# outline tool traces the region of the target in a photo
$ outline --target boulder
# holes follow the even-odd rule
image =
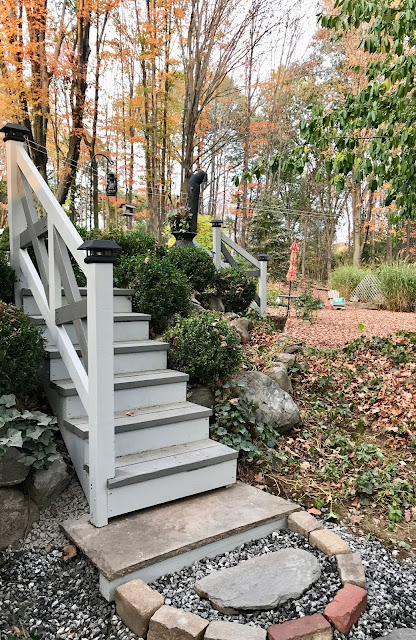
[[[273,355],[273,362],[276,363],[281,363],[285,365],[289,368],[293,367],[295,363],[296,359],[295,354],[293,354],[284,352],[282,353],[278,353]]]
[[[30,497],[38,506],[41,510],[46,507],[56,498],[57,498],[68,485],[70,481],[70,477],[68,473],[66,464],[61,455],[46,469],[36,470],[28,477],[27,486]]]
[[[0,488],[0,511],[1,515],[0,524],[0,550],[8,547],[23,538],[32,525],[39,517],[39,511],[36,505],[17,488],[5,487]]]
[[[191,311],[196,314],[198,315],[205,312],[205,310],[203,306],[194,298],[192,298],[191,301]]]
[[[286,366],[284,364],[280,363],[273,366],[272,370],[268,372],[269,377],[273,379],[279,387],[288,393],[292,393],[293,389],[290,378],[289,378]]]
[[[296,344],[288,346],[285,350],[285,353],[291,354],[292,355],[303,351],[303,347],[302,344]]]
[[[250,334],[247,328],[246,327],[245,323],[242,322],[243,318],[238,318],[236,319],[235,319],[230,322],[230,326],[235,329],[238,333],[240,337],[240,340],[241,344],[247,344],[250,340]]]
[[[22,451],[15,447],[11,447],[6,450],[4,454],[0,459],[0,487],[5,486],[17,485],[24,482],[31,468],[20,462],[19,459],[22,455]]]
[[[228,319],[231,320],[235,319],[239,317],[237,313],[233,312],[227,312],[223,315]]]
[[[213,408],[215,401],[215,397],[213,391],[207,386],[200,385],[189,389],[187,396],[188,401],[211,409]]]
[[[243,384],[245,388],[244,393],[248,400],[259,405],[256,411],[256,417],[260,420],[280,433],[284,433],[300,422],[300,415],[299,410],[290,395],[278,386],[274,380],[261,372],[257,371],[241,371],[232,377],[231,384],[234,388],[234,393],[237,397],[240,391],[239,386]]]
[[[271,610],[292,599],[297,599],[319,579],[321,574],[321,568],[318,560],[313,554],[304,550],[288,548],[246,560],[231,568],[211,572],[208,576],[195,583],[194,588],[197,594],[204,598],[209,599],[214,608],[226,614],[233,614],[243,611]]]
[[[223,313],[225,312],[225,308],[223,303],[221,299],[217,296],[213,295],[211,295],[204,298],[205,303],[210,310],[218,312]]]

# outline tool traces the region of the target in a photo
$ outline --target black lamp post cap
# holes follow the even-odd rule
[[[213,228],[214,227],[221,227],[223,223],[223,221],[219,219],[215,219],[210,221]]]
[[[88,253],[84,261],[86,263],[113,263],[116,261],[117,257],[116,253],[121,251],[121,247],[113,240],[103,240],[95,239],[85,241],[77,250],[84,250]]]
[[[27,137],[30,133],[28,129],[23,125],[16,123],[6,123],[0,130],[1,133],[4,133],[4,141],[12,140],[15,141],[24,142]]]
[[[259,254],[258,256],[258,260],[261,261],[268,261],[269,257],[268,254]]]

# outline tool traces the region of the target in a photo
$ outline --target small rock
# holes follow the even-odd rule
[[[60,456],[46,469],[38,470],[34,471],[28,479],[27,484],[29,494],[32,500],[42,509],[49,505],[55,498],[57,498],[68,485],[70,481],[70,477],[67,471],[67,467],[61,455]]]
[[[241,371],[232,377],[230,384],[237,396],[240,392],[240,385],[243,384],[245,388],[245,394],[248,400],[258,405],[255,417],[280,433],[284,433],[300,422],[300,414],[298,408],[289,394],[281,389],[270,377],[259,371]]]
[[[282,549],[282,550],[245,560],[233,567],[219,571],[214,571],[194,584],[194,589],[199,596],[209,599],[214,608],[226,614],[232,614],[241,611],[270,610],[291,599],[298,599],[321,576],[321,569],[317,558],[307,551],[299,549]]]
[[[350,553],[350,548],[348,544],[341,539],[338,535],[331,531],[326,529],[319,530],[311,531],[309,538],[310,543],[315,546],[323,552],[330,556],[340,554]]]
[[[224,317],[230,320],[231,320],[235,319],[239,317],[237,313],[233,312],[226,312],[224,315]]]
[[[205,310],[203,306],[195,299],[192,299],[191,302],[191,311],[198,315],[205,312]]]
[[[35,503],[26,497],[22,492],[15,488],[4,487],[0,489],[0,511],[1,515],[0,522],[0,550],[5,548],[23,538],[32,525],[39,517],[39,511]]]
[[[356,553],[352,553],[348,554],[336,555],[337,565],[341,580],[343,586],[348,583],[358,586],[364,589],[366,588],[366,581],[364,569],[361,560],[360,554]]]
[[[402,628],[393,629],[390,633],[382,637],[377,638],[376,640],[416,640],[416,629]]]
[[[22,455],[22,451],[15,447],[8,448],[0,459],[0,487],[16,485],[22,483],[26,478],[30,471],[30,467],[20,462],[19,459]]]
[[[207,386],[200,385],[189,389],[187,396],[188,401],[211,409],[213,408],[215,401],[215,397],[213,391]]]
[[[149,587],[146,583],[139,579],[125,583],[117,588],[115,595],[116,609],[117,613],[127,627],[140,637],[145,637],[149,626],[150,620],[156,612],[164,603],[164,597],[160,594]]]
[[[243,326],[244,326],[247,331],[249,331],[252,329],[253,325],[252,320],[244,316],[240,317],[239,318],[239,323]]]
[[[257,627],[256,627],[235,623],[219,621],[214,621],[209,624],[205,634],[205,640],[266,640],[266,631]]]
[[[303,349],[302,344],[296,344],[286,347],[285,352],[286,353],[290,354],[294,354],[300,352],[302,352]]]
[[[150,622],[147,640],[202,640],[205,630],[208,625],[208,621],[194,614],[187,612],[182,609],[177,609],[171,606],[163,605],[156,612],[151,619]]]
[[[352,628],[357,622],[367,606],[367,592],[360,587],[350,584],[346,584],[336,595],[334,599],[326,608],[324,612],[325,618],[330,621],[337,630],[345,635],[349,633]]]
[[[240,337],[241,344],[247,344],[250,340],[250,334],[248,330],[242,322],[242,318],[239,318],[235,319],[230,322],[230,326],[235,329],[238,333]]]
[[[273,355],[273,362],[279,362],[286,365],[289,368],[293,367],[295,363],[296,359],[294,354],[284,352],[282,353],[278,353]]]
[[[268,640],[332,640],[333,634],[331,626],[327,620],[320,614],[318,613],[313,615],[300,618],[269,627],[268,632]]]
[[[288,526],[291,531],[300,535],[304,537],[309,538],[309,534],[313,531],[320,530],[324,528],[322,524],[312,515],[305,511],[298,511],[291,514],[288,518]]]
[[[288,393],[292,393],[293,389],[290,378],[289,378],[286,366],[282,363],[273,367],[271,371],[268,372],[269,377],[273,379],[280,388]]]

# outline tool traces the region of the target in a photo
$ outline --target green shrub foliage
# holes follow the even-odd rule
[[[33,387],[34,380],[36,380],[36,372],[44,357],[44,342],[40,330],[35,326],[30,318],[19,309],[12,305],[0,303],[0,361],[1,365],[0,386],[0,396],[10,394],[20,395],[27,392],[29,388]]]
[[[9,264],[8,259],[6,253],[0,252],[0,301],[7,303],[14,302],[14,292],[15,272]]]
[[[149,251],[153,251],[157,245],[155,239],[145,231],[144,225],[138,224],[131,230],[126,230],[119,227],[112,227],[108,230],[93,229],[88,231],[84,228],[77,228],[83,239],[92,239],[113,240],[121,247],[122,255],[127,255],[132,256],[145,254]]]
[[[242,353],[237,332],[229,326],[227,322],[219,318],[216,314],[206,312],[187,318],[178,319],[175,325],[168,330],[165,335],[171,346],[169,354],[169,364],[173,369],[182,371],[189,374],[191,381],[202,384],[211,383],[225,379],[239,368],[242,357]]]
[[[244,271],[237,267],[230,267],[217,270],[216,287],[218,296],[222,299],[226,312],[244,313],[248,308],[255,296],[256,292],[256,284],[254,280],[249,278],[245,275]]]
[[[205,250],[194,245],[188,245],[184,246],[175,246],[167,252],[167,256],[169,260],[174,266],[185,274],[192,289],[198,292],[202,292],[214,284],[216,277],[216,270],[211,257]]]
[[[19,461],[28,466],[37,469],[47,468],[58,456],[52,434],[57,431],[56,418],[37,411],[19,411],[16,407],[16,397],[12,394],[0,396],[0,459],[10,446],[21,450],[21,456]]]
[[[131,279],[128,285],[134,290],[133,301],[133,311],[151,314],[154,331],[164,330],[172,317],[176,314],[183,314],[189,312],[190,305],[191,290],[185,275],[173,266],[167,258],[156,255],[149,255],[145,257],[141,256],[129,265]]]

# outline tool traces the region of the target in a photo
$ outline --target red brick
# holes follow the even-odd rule
[[[307,616],[280,624],[269,627],[268,632],[268,640],[331,640],[333,636],[331,625],[321,614],[315,614],[311,616]]]
[[[325,618],[330,621],[337,630],[346,635],[357,622],[367,606],[367,593],[363,588],[350,584],[346,584],[336,595],[334,599],[326,608],[324,612]]]

